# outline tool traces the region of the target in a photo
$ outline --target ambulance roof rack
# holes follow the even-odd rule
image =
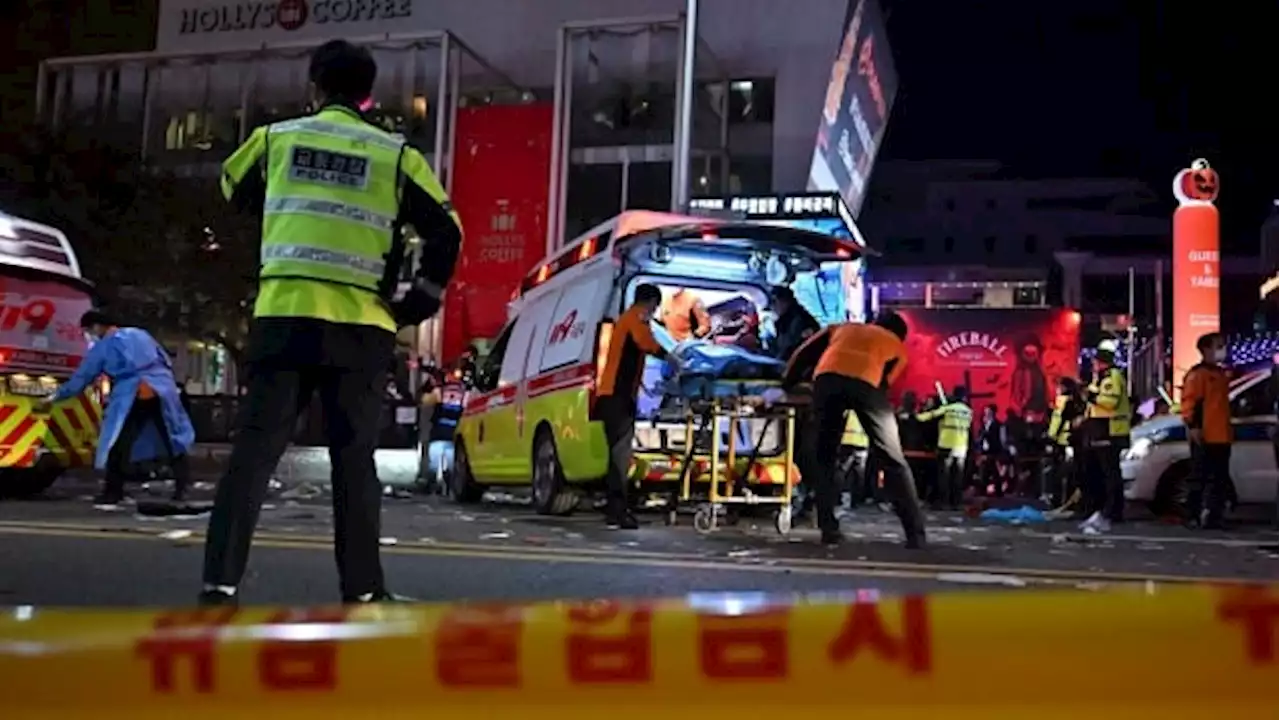
[[[0,211],[0,265],[54,274],[85,284],[75,252],[65,235],[57,229]]]

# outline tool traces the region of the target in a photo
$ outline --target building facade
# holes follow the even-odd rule
[[[372,46],[381,68],[375,97],[388,125],[406,134],[448,172],[451,116],[460,105],[563,100],[567,118],[565,199],[574,212],[562,228],[565,235],[621,208],[669,206],[678,127],[677,82],[683,63],[684,0],[472,0],[463,4],[436,0],[295,0],[236,2],[160,0],[154,53],[63,59],[47,62],[40,77],[39,113],[49,124],[76,124],[136,146],[152,159],[207,177],[252,126],[306,111],[306,50],[336,36]],[[828,72],[839,44],[847,0],[807,0],[799,10],[764,0],[703,0],[697,23],[689,180],[693,194],[803,189]]]
[[[1051,300],[1093,315],[1116,315],[1128,313],[1130,267],[1135,271],[1135,317],[1153,323],[1159,301],[1157,276],[1164,278],[1163,288],[1170,288],[1172,198],[1160,195],[1145,183],[1133,179],[1079,178],[1028,180],[1010,178],[995,161],[887,161],[878,165],[872,193],[860,221],[864,233],[885,250],[884,264],[874,270],[875,282],[893,284],[904,293],[923,293],[922,278],[929,278],[965,294],[967,283],[996,283],[1014,294],[1014,304],[1035,304],[1030,296],[1018,303],[1017,289],[1041,283],[1053,289]],[[1259,273],[1259,256],[1224,257],[1221,266],[1224,277],[1249,277]],[[1224,307],[1232,305],[1230,283],[1224,282]]]

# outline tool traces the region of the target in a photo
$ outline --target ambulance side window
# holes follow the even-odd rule
[[[507,326],[494,343],[488,355],[486,355],[480,363],[476,374],[475,389],[480,392],[489,392],[497,387],[500,372],[515,322]]]
[[[524,308],[514,325],[506,355],[502,362],[499,385],[504,386],[514,384],[526,379],[524,372],[527,358],[537,338],[538,327],[543,325],[546,308],[554,304],[556,292],[550,290]]]
[[[612,287],[612,271],[606,270],[583,278],[569,286],[562,292],[550,314],[549,328],[544,332],[545,340],[540,349],[539,370],[544,373],[567,365],[589,361],[596,342],[597,327],[601,319],[601,309]]]

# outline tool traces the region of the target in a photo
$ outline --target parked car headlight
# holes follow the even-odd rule
[[[1153,433],[1143,435],[1133,439],[1130,448],[1125,453],[1123,457],[1125,461],[1140,461],[1146,457],[1156,445],[1168,438],[1168,431],[1161,430]]]
[[[1155,444],[1150,437],[1142,437],[1133,441],[1130,448],[1126,450],[1124,459],[1130,462],[1141,461],[1148,455]]]

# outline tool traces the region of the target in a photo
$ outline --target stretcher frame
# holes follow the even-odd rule
[[[796,405],[778,404],[765,408],[754,398],[741,396],[733,398],[721,398],[690,400],[685,406],[684,451],[677,487],[668,505],[668,524],[675,525],[679,506],[694,502],[693,470],[698,453],[695,440],[699,430],[711,429],[710,438],[707,497],[696,504],[693,520],[694,529],[701,534],[715,533],[731,506],[745,506],[778,505],[774,517],[775,529],[784,536],[791,531],[795,462]],[[748,418],[764,419],[759,438],[755,442],[743,475],[747,478],[758,462],[759,447],[772,422],[781,420],[784,424],[783,479],[781,494],[768,496],[759,495],[744,487],[744,492],[736,493],[738,479],[732,475],[738,459],[738,422]],[[720,434],[720,421],[726,421],[730,429],[725,456],[721,458],[722,444]]]

